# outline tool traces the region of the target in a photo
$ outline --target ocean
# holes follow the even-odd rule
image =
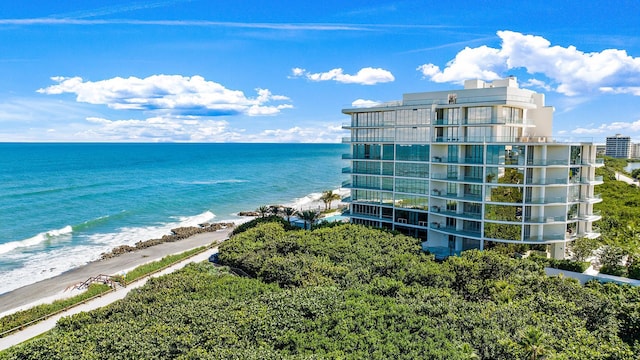
[[[348,152],[348,146],[340,144],[194,144],[0,143],[0,294],[56,275],[100,258],[101,254],[119,245],[133,245],[138,241],[161,237],[175,227],[196,225],[205,222],[238,221],[238,212],[272,204],[295,204],[311,194],[339,188],[346,176],[341,173],[341,168],[349,165],[340,155]]]

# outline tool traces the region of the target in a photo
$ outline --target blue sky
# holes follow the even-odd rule
[[[225,0],[79,1],[2,1],[0,12],[0,141],[273,142],[337,142],[347,134],[340,126],[349,120],[340,109],[368,103],[401,99],[403,93],[460,88],[464,78],[491,80],[514,74],[522,87],[546,93],[547,105],[555,106],[554,135],[605,141],[604,137],[622,132],[640,143],[640,9],[635,1],[555,1],[551,2],[469,1],[332,1],[313,2]]]

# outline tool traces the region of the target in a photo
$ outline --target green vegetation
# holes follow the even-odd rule
[[[635,259],[640,258],[640,223],[636,220],[640,218],[640,189],[635,185],[631,185],[621,181],[616,181],[615,171],[624,173],[627,162],[623,159],[617,159],[606,157],[604,167],[597,169],[597,175],[602,175],[605,183],[596,187],[596,192],[601,192],[604,202],[594,205],[594,209],[601,212],[603,219],[593,224],[598,227],[602,235],[599,240],[602,245],[607,245],[605,253],[600,256],[605,258],[599,259],[603,266],[600,272],[616,275],[628,276],[640,280],[640,275],[633,268]],[[617,259],[618,263],[612,263],[612,259]],[[637,260],[635,267],[638,267]]]
[[[91,298],[111,290],[111,286],[104,284],[90,284],[88,290],[76,296],[67,299],[57,300],[50,304],[43,304],[0,318],[0,333],[22,326],[34,321],[48,317],[66,309],[82,303]],[[175,254],[167,256],[158,261],[153,262],[141,265],[126,274],[126,277],[120,276],[112,276],[113,280],[125,285],[152,273],[165,268],[187,258],[204,251],[208,247],[199,247],[179,254]]]
[[[418,239],[353,225],[344,225],[307,231],[288,231],[279,223],[258,225],[234,237],[220,246],[220,260],[223,264],[242,268],[256,279],[235,277],[207,263],[192,264],[175,273],[150,280],[145,287],[132,291],[126,299],[101,309],[62,319],[54,330],[40,338],[0,354],[0,359],[104,359],[108,358],[181,359],[390,359],[638,359],[640,350],[640,288],[594,283],[583,286],[570,279],[545,276],[541,265],[527,259],[516,260],[492,251],[469,251],[440,263],[421,252]]]
[[[177,254],[167,255],[160,260],[141,265],[126,274],[123,280],[125,281],[125,285],[150,274],[165,268],[176,263],[206,250],[208,247],[203,246],[196,248]]]
[[[104,284],[91,284],[87,290],[80,294],[66,299],[57,300],[49,304],[38,305],[31,308],[8,315],[4,317],[0,318],[0,334],[5,332],[43,318],[51,316],[70,307],[74,306],[94,297],[105,293],[111,290],[111,286]]]

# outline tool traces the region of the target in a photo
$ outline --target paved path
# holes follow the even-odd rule
[[[212,253],[217,252],[217,247],[184,260],[162,271],[134,282],[125,288],[118,287],[117,291],[111,292],[88,302],[74,307],[64,312],[22,330],[0,339],[0,351],[1,351],[32,338],[52,329],[60,318],[76,314],[82,312],[90,311],[107,305],[125,297],[129,291],[144,285],[150,277],[155,277],[167,274],[182,268],[192,262],[199,262],[207,260]]]
[[[633,184],[638,185],[638,180],[632,178],[624,174],[619,172],[615,172],[616,180],[623,181],[629,184]]]
[[[92,262],[54,277],[7,292],[0,294],[0,314],[4,315],[42,303],[50,303],[59,298],[70,297],[72,293],[65,290],[85,281],[90,278],[101,274],[110,275],[115,275],[149,262],[156,261],[168,255],[179,253],[202,246],[207,246],[215,242],[223,241],[229,237],[231,228],[218,231],[198,234],[179,241],[165,243],[121,255],[110,259]]]

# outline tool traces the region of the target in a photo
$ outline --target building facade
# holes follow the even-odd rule
[[[622,136],[621,134],[617,134],[614,136],[606,138],[606,146],[605,155],[617,158],[629,159],[631,155],[632,146],[630,136]]]
[[[396,230],[423,240],[423,248],[441,257],[452,255],[468,249],[483,249],[497,243],[546,244],[554,258],[564,258],[566,243],[580,237],[597,237],[591,222],[601,219],[592,206],[602,198],[594,193],[594,186],[602,183],[602,177],[595,177],[595,168],[604,164],[596,156],[596,146],[589,142],[559,143],[551,137],[553,108],[545,106],[543,94],[519,88],[514,77],[487,83],[477,80],[467,81],[461,90],[404,94],[402,101],[380,104],[374,107],[343,109],[343,113],[351,116],[351,122],[342,126],[352,134],[343,141],[350,144],[351,152],[343,156],[352,164],[342,171],[351,177],[343,186],[350,188],[349,209],[352,223]]]
[[[639,159],[640,157],[640,143],[634,143],[632,144],[631,145],[631,158],[635,159]]]

